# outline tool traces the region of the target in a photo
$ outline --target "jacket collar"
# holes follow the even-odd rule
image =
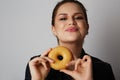
[[[82,47],[81,54],[80,58],[82,59],[85,54],[86,56],[86,54],[83,48]]]

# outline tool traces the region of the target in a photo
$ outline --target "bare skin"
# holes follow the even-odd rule
[[[85,17],[83,13],[81,8],[77,5],[74,3],[66,3],[59,7],[59,8],[56,15],[55,20],[55,24],[56,25],[52,26],[52,30],[53,34],[57,37],[59,41],[59,45],[60,45],[64,46],[68,48],[72,51],[73,59],[70,63],[67,64],[67,68],[60,71],[65,73],[71,76],[75,80],[93,80],[92,73],[92,61],[90,56],[86,55],[81,59],[78,57],[80,57],[80,53],[82,49],[83,44],[85,36],[87,35],[89,27],[87,23],[86,22]],[[49,50],[43,53],[42,54],[40,57],[35,58],[29,62],[30,72],[31,72],[32,80],[45,80],[50,70],[50,63],[54,62],[53,60],[47,57],[47,56],[51,50],[50,48]]]
[[[63,72],[73,77],[74,79],[75,80],[93,80],[92,77],[92,64],[91,57],[87,55],[86,55],[82,58],[84,59],[79,59],[71,61],[69,64],[66,65],[69,67],[73,67],[71,66],[75,67],[72,69],[74,70],[66,69],[60,71]]]
[[[53,60],[47,57],[48,53],[52,50],[50,49],[45,52],[39,57],[32,59],[29,63],[30,70],[32,78],[32,80],[45,80],[45,77],[46,79],[48,72],[49,74],[50,68],[50,67],[49,63],[52,62],[50,63],[55,62]]]

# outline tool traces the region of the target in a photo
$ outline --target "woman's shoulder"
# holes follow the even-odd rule
[[[112,68],[110,64],[110,63],[104,61],[96,57],[91,56],[92,60],[93,68],[95,71],[102,72],[102,71],[105,72],[110,72],[108,71],[112,72]]]
[[[96,57],[91,56],[93,63],[100,63],[107,64],[105,63],[109,64],[108,63]]]
[[[115,79],[112,69],[111,65],[109,63],[102,60],[98,58],[94,57],[92,57],[93,71],[93,75],[95,80],[115,80]]]
[[[99,65],[104,66],[110,66],[110,64],[109,63],[102,60],[96,57],[91,56],[93,65],[97,65],[101,66]]]

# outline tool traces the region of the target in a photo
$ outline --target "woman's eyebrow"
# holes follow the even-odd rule
[[[76,14],[74,15],[80,14],[84,15],[83,14],[82,12],[78,12],[73,14]]]
[[[63,15],[68,15],[65,13],[62,13],[58,14],[58,16]]]
[[[80,14],[84,15],[83,14],[82,12],[77,12],[75,13],[73,14],[75,15]],[[62,13],[58,14],[58,16],[63,15],[67,15],[67,13]]]

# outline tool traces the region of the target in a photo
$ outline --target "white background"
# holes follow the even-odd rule
[[[24,80],[25,70],[27,63],[32,56],[40,54],[46,50],[51,47],[55,47],[57,44],[56,38],[53,35],[51,31],[51,14],[53,9],[55,5],[59,0],[0,0],[0,80]],[[88,11],[87,10],[89,21],[89,23],[90,27],[88,36],[87,36],[85,41],[84,48],[88,54],[97,57],[102,60],[111,64],[116,80],[120,80],[120,51],[120,4],[119,6],[120,0],[82,0],[80,1],[84,4]]]

